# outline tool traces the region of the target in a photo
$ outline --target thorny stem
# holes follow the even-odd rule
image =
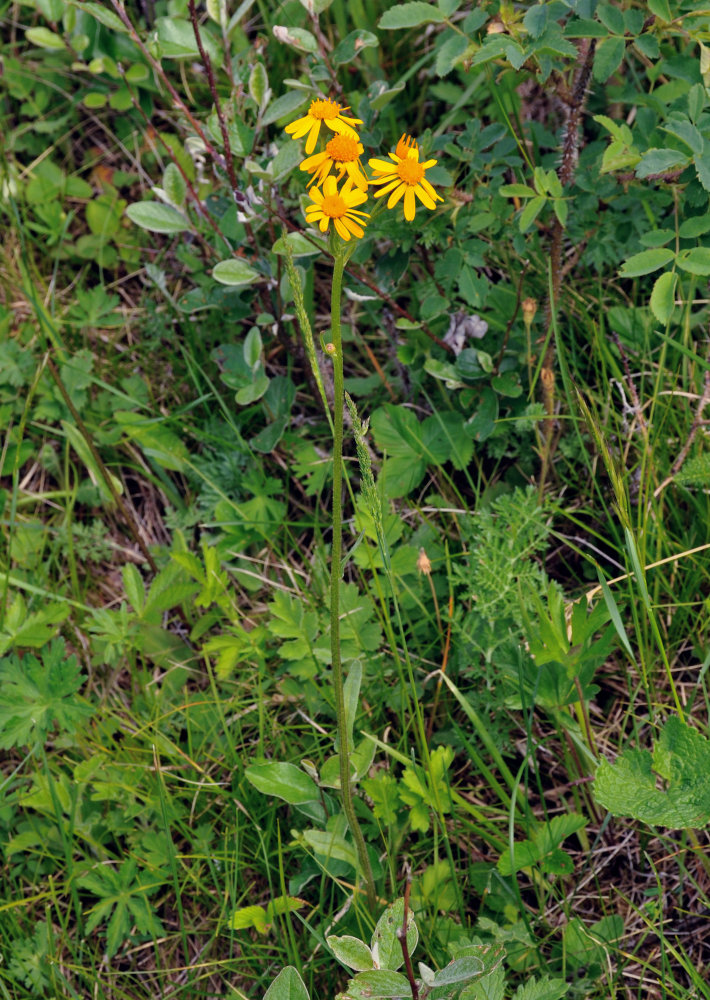
[[[333,420],[332,548],[331,553],[330,600],[331,651],[339,750],[340,778],[343,809],[354,840],[365,882],[369,909],[374,912],[377,901],[373,874],[364,839],[354,808],[350,769],[350,735],[348,731],[344,695],[344,683],[340,644],[340,595],[342,547],[342,466],[344,419],[344,383],[342,341],[340,315],[342,282],[347,250],[341,245],[335,253],[331,295],[331,330],[334,383]]]
[[[597,39],[583,40],[580,46],[580,60],[582,64],[575,79],[566,121],[561,163],[557,173],[563,188],[569,186],[573,179],[579,151],[579,128],[591,73]],[[540,477],[540,493],[543,494],[551,460],[555,430],[555,338],[550,334],[540,374],[546,418],[543,423],[542,462]],[[550,251],[551,285],[545,311],[545,326],[548,331],[556,318],[562,278],[562,259],[563,225],[556,216],[552,232]]]

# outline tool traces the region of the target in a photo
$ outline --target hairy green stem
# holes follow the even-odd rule
[[[364,838],[354,808],[350,770],[350,735],[347,724],[344,693],[344,682],[340,646],[340,593],[342,550],[342,461],[344,418],[344,384],[340,308],[343,271],[347,260],[347,250],[341,246],[335,251],[331,298],[331,331],[334,380],[333,425],[332,549],[331,554],[330,599],[331,650],[339,749],[340,777],[343,809],[354,840],[366,886],[368,905],[373,913],[377,902],[373,875]]]

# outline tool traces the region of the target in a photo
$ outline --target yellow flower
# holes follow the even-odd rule
[[[319,223],[320,231],[325,232],[332,221],[338,234],[347,242],[350,238],[351,234],[361,238],[364,234],[363,226],[366,224],[363,220],[369,217],[368,213],[356,210],[356,206],[360,205],[367,200],[367,195],[360,190],[352,191],[352,178],[348,177],[339,193],[335,179],[332,175],[325,178],[322,191],[317,187],[313,187],[309,193],[313,203],[306,208],[306,219],[309,224]]]
[[[336,134],[326,144],[325,151],[316,154],[303,161],[300,166],[300,170],[309,172],[313,175],[308,185],[321,184],[334,166],[337,171],[336,181],[340,181],[346,172],[356,186],[365,192],[368,186],[368,181],[362,170],[360,163],[360,157],[364,152],[363,146],[357,139],[347,134]]]
[[[434,189],[425,176],[426,170],[438,163],[434,158],[419,164],[419,149],[417,143],[411,136],[403,135],[397,145],[395,153],[388,153],[393,163],[378,159],[369,159],[369,165],[375,172],[375,177],[371,183],[384,185],[374,194],[377,198],[389,193],[387,207],[391,209],[404,195],[404,216],[409,222],[415,218],[415,194],[428,209],[435,209],[435,202],[444,200]]]
[[[308,133],[305,149],[308,154],[312,153],[316,144],[322,121],[333,132],[349,136],[357,140],[357,134],[352,125],[362,124],[362,120],[341,114],[348,108],[328,99],[319,98],[311,102],[307,115],[286,126],[285,131],[295,139],[299,139]]]

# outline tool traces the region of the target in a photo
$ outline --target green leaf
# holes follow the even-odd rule
[[[641,179],[651,176],[665,173],[682,165],[686,165],[689,159],[688,155],[673,149],[665,148],[651,148],[643,154],[635,169],[636,176]]]
[[[65,49],[65,44],[63,40],[59,35],[47,28],[40,26],[41,27],[29,28],[25,31],[25,37],[30,44],[43,48],[54,50]]]
[[[315,853],[325,858],[341,861],[351,866],[356,872],[359,867],[356,849],[338,833],[319,830],[309,829],[303,832],[303,838]]]
[[[311,100],[309,93],[299,90],[294,90],[282,95],[271,103],[263,117],[262,122],[264,126],[268,125],[292,115]]]
[[[88,14],[99,22],[113,31],[126,34],[129,30],[117,14],[98,3],[94,2],[77,2],[77,0],[69,0],[71,5]]]
[[[281,25],[274,25],[272,30],[275,38],[280,42],[289,45],[297,50],[313,54],[318,51],[318,43],[316,37],[309,30],[293,27],[289,27]]]
[[[501,186],[499,193],[506,197],[517,197],[528,198],[535,197],[537,193],[534,188],[532,188],[526,185],[516,183]]]
[[[686,219],[679,227],[678,234],[682,239],[693,238],[710,231],[710,214],[706,214],[699,216],[694,216]]]
[[[400,942],[396,933],[404,926],[404,902],[401,898],[396,900],[386,908],[380,917],[373,933],[371,941],[371,950],[376,965],[381,969],[398,970],[404,961]],[[419,937],[418,931],[412,911],[408,907],[407,916],[407,927],[406,938],[409,954],[412,955],[416,947]]]
[[[594,56],[593,71],[594,79],[602,83],[606,82],[609,78],[619,67],[624,57],[625,51],[625,42],[623,37],[612,36],[602,40],[598,45]]]
[[[235,910],[226,925],[231,929],[238,930],[252,928],[263,934],[267,931],[266,913],[262,906],[252,905]]]
[[[319,800],[318,786],[304,771],[292,764],[285,762],[266,762],[248,766],[245,770],[245,776],[251,784],[264,794],[278,797],[293,805]]]
[[[710,143],[706,142],[702,154],[698,154],[693,157],[693,162],[696,168],[698,178],[703,187],[706,191],[710,191]]]
[[[332,61],[335,66],[343,65],[351,61],[364,49],[378,47],[379,43],[377,36],[371,32],[364,29],[357,29],[352,31],[341,40],[334,49],[332,56]]]
[[[661,323],[666,324],[670,318],[674,305],[674,296],[677,279],[677,275],[673,272],[665,272],[656,279],[650,299],[650,307],[654,315]]]
[[[373,968],[373,960],[371,951],[365,943],[359,939],[352,936],[346,935],[340,937],[332,935],[326,938],[327,943],[338,960],[348,967],[357,971],[367,971]]]
[[[698,247],[686,251],[682,251],[676,258],[676,265],[682,270],[696,275],[705,276],[710,275],[710,248],[704,247]]]
[[[355,995],[377,998],[388,998],[411,997],[412,993],[409,982],[404,975],[387,969],[373,969],[373,970],[360,973],[353,977],[352,984],[358,992]]]
[[[547,200],[546,196],[538,195],[530,199],[520,214],[519,223],[519,228],[521,233],[525,233],[533,224],[535,220],[545,206]]]
[[[672,14],[670,9],[669,0],[647,0],[649,11],[662,21],[666,23],[672,21]]]
[[[313,240],[298,232],[291,232],[285,237],[280,237],[273,245],[272,250],[275,254],[282,255],[286,253],[286,246],[290,249],[291,253],[294,257],[316,255],[326,250],[325,241],[321,246],[314,244]]]
[[[163,16],[156,19],[157,39],[160,51],[162,57],[177,59],[199,58],[199,51],[192,24],[184,18]],[[215,68],[219,68],[222,63],[222,52],[209,31],[201,30],[201,39],[203,46]]]
[[[597,9],[597,16],[602,23],[614,34],[619,35],[624,35],[625,31],[625,24],[623,14],[621,10],[608,3],[603,3]]]
[[[676,717],[671,717],[665,724],[656,742],[653,753],[640,749],[625,750],[613,764],[603,759],[597,771],[594,783],[594,794],[601,805],[614,815],[632,817],[650,825],[675,829],[700,828],[710,823],[710,744],[706,738]],[[658,788],[658,776],[664,779],[665,788]]]
[[[468,983],[479,980],[495,971],[500,965],[505,953],[504,947],[500,944],[491,944],[483,945],[478,944],[466,946],[456,951],[456,959],[434,974],[433,987],[448,986],[460,983]]]
[[[523,25],[532,38],[537,38],[542,35],[548,23],[549,10],[547,4],[539,3],[530,7],[527,11],[523,19]]]
[[[661,126],[661,130],[669,133],[677,138],[685,145],[689,148],[692,154],[697,155],[702,154],[704,146],[704,141],[703,137],[697,128],[688,120],[684,118],[670,119],[665,125]]]
[[[505,986],[505,970],[499,966],[495,971],[465,986],[460,995],[459,1000],[504,1000]]]
[[[288,966],[282,969],[273,981],[264,995],[263,1000],[310,1000],[308,991],[295,967]]]
[[[162,184],[164,192],[170,201],[176,206],[181,206],[184,204],[187,192],[187,185],[185,179],[178,167],[174,162],[170,162],[164,171]]]
[[[20,659],[15,653],[0,661],[0,748],[8,749],[14,746],[28,746],[44,741],[54,728],[73,734],[95,710],[77,695],[87,678],[81,671],[75,654],[67,657],[63,638],[54,640],[41,651],[41,660],[28,652]]]
[[[190,224],[184,215],[174,207],[155,201],[145,201],[131,204],[126,209],[126,214],[130,220],[140,227],[152,232],[166,234],[173,234],[189,230]]]
[[[438,77],[443,77],[449,74],[458,62],[462,60],[470,45],[469,40],[464,36],[458,33],[451,32],[445,39],[441,45],[437,50],[435,62],[435,71]]]
[[[249,284],[258,279],[261,274],[240,258],[230,258],[215,265],[212,272],[212,276],[221,284],[232,286],[241,286]]]
[[[445,15],[436,5],[416,0],[410,2],[393,6],[382,15],[378,23],[378,28],[393,30],[410,28],[433,22],[441,22],[445,20]]]
[[[519,986],[513,996],[512,1000],[559,1000],[567,994],[569,987],[562,979],[550,979],[547,975],[538,981],[533,975],[524,985]]]
[[[643,251],[629,258],[624,262],[619,272],[622,277],[635,277],[651,273],[666,265],[675,258],[674,252],[668,248],[657,248]]]

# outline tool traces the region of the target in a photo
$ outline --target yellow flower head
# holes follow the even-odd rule
[[[312,187],[309,193],[313,203],[306,208],[306,218],[309,225],[318,222],[321,232],[325,232],[332,221],[342,240],[348,241],[351,235],[361,238],[364,234],[364,219],[369,218],[369,214],[356,210],[356,206],[360,205],[367,200],[367,195],[360,190],[352,191],[352,178],[348,177],[339,192],[335,178],[331,175],[325,178],[322,191],[317,187]]]
[[[404,216],[409,222],[415,218],[415,194],[428,209],[435,209],[435,202],[444,200],[434,189],[425,176],[426,170],[435,165],[437,160],[432,159],[419,164],[419,146],[411,136],[403,135],[398,142],[395,153],[388,153],[393,163],[378,159],[369,159],[369,165],[376,174],[371,183],[383,186],[374,194],[377,198],[389,193],[387,207],[391,209],[404,195]]]
[[[308,133],[305,149],[308,154],[312,153],[316,145],[322,121],[335,133],[342,134],[357,140],[358,136],[352,125],[362,124],[362,120],[341,114],[348,108],[328,99],[318,98],[311,102],[307,115],[286,126],[285,131],[295,139],[299,139]]]
[[[334,135],[326,144],[325,151],[316,154],[301,162],[300,169],[313,175],[308,185],[321,184],[330,173],[331,168],[335,167],[337,174],[336,178],[339,183],[345,173],[359,189],[365,191],[368,186],[368,181],[361,168],[360,157],[364,152],[363,146],[358,140],[350,135],[342,133]]]

